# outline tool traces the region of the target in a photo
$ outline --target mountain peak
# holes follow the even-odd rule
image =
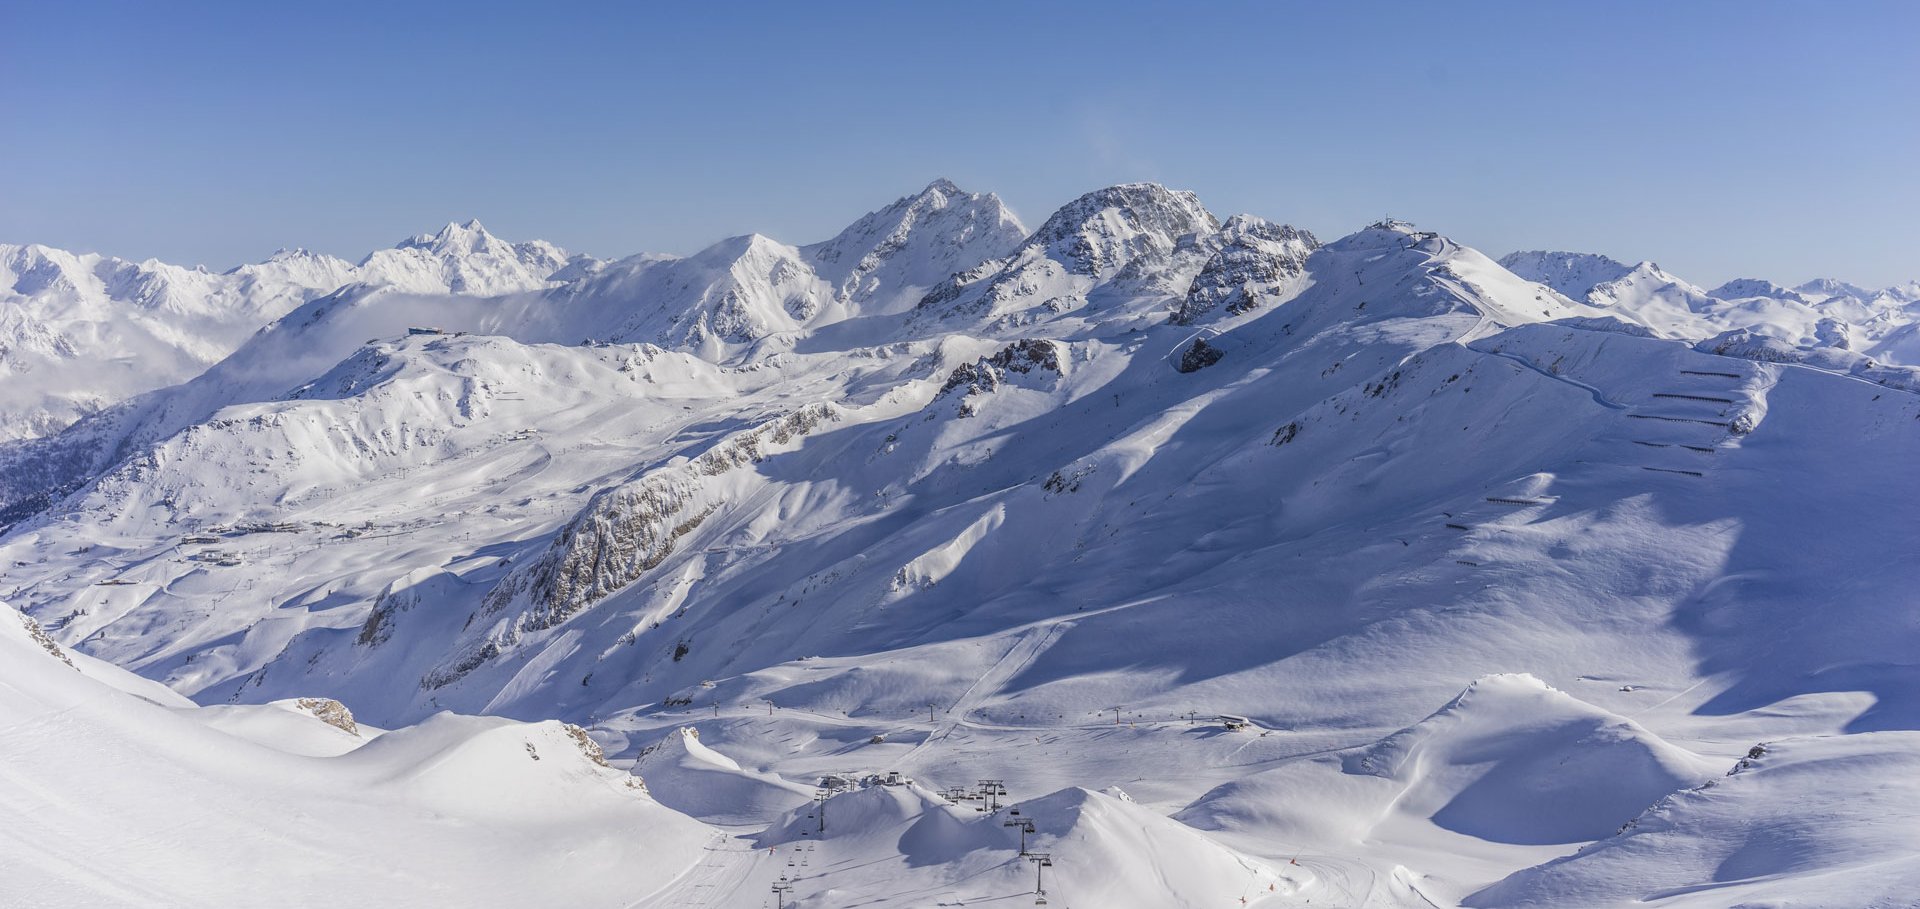
[[[463,222],[449,222],[435,233],[415,235],[397,244],[395,248],[403,249],[416,248],[429,250],[438,254],[480,252],[492,244],[502,242],[485,228],[476,217]]]
[[[281,247],[263,261],[269,263],[307,260],[323,258],[322,255],[303,247]]]
[[[925,288],[1012,250],[1025,237],[1025,228],[997,195],[967,192],[946,178],[937,178],[916,194],[904,197],[855,221],[832,239],[802,248],[820,275],[834,286],[837,298],[850,301],[869,301],[886,291],[883,307],[918,295],[914,288]]]
[[[1852,297],[1858,299],[1867,299],[1873,296],[1873,292],[1852,283],[1832,278],[1818,278],[1794,287],[1794,291],[1803,295],[1814,295],[1824,297]]]
[[[412,236],[390,249],[375,251],[359,264],[361,282],[395,286],[420,292],[435,292],[444,289],[453,293],[485,295],[530,290],[550,284],[551,276],[570,265],[567,252],[544,241],[510,243],[490,233],[476,218],[461,222],[450,222],[435,233]]]
[[[1709,291],[1708,295],[1717,299],[1728,300],[1759,298],[1767,298],[1799,303],[1806,303],[1805,298],[1801,294],[1768,280],[1752,278],[1739,278],[1727,282]]]
[[[1090,275],[1118,267],[1143,254],[1170,252],[1183,236],[1217,231],[1221,225],[1192,192],[1172,190],[1155,183],[1118,184],[1085,194],[1055,212],[1027,242],[1027,248],[1046,247],[1075,273]]]
[[[929,183],[917,196],[922,198],[932,195],[941,195],[950,196],[967,194],[959,186],[949,179],[944,177],[938,177]]]

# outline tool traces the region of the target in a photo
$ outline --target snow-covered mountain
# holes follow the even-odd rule
[[[1900,384],[1912,384],[1915,376],[1897,367],[1920,367],[1920,299],[1901,285],[1875,291],[1832,279],[1819,279],[1790,289],[1764,279],[1742,277],[1706,291],[1669,274],[1650,261],[1632,266],[1594,254],[1532,251],[1509,254],[1500,262],[1513,272],[1568,297],[1610,309],[1619,317],[1647,327],[1662,336],[1752,347],[1753,339],[1771,346],[1773,356],[1791,357],[1832,369],[1854,371],[1879,381],[1892,366]]]
[[[359,264],[304,250],[282,250],[263,262],[217,273],[150,260],[138,263],[96,254],[77,254],[41,246],[0,245],[0,379],[0,441],[48,436],[81,418],[136,395],[190,379],[233,352],[252,333],[309,300],[348,284],[391,287],[412,293],[494,295],[550,286],[552,278],[591,273],[599,263],[541,242],[510,244],[491,235],[475,220],[372,253]]]
[[[862,304],[880,312],[895,311],[950,275],[973,268],[983,260],[1003,253],[1024,240],[1027,230],[996,195],[968,193],[945,179],[935,181],[922,191],[863,217],[832,239],[805,247],[802,251],[818,275],[832,286],[835,300]]]
[[[1706,906],[1825,892],[1859,906],[1918,883],[1899,855],[1899,833],[1798,837],[1785,873],[1714,865],[1714,855],[1782,856],[1744,840],[1743,823],[1782,817],[1836,773],[1826,823],[1920,823],[1920,800],[1865,797],[1869,767],[1902,768],[1920,720],[1912,606],[1920,386],[1898,367],[1730,325],[1735,313],[1854,305],[1806,288],[1725,301],[1646,264],[1542,253],[1495,260],[1437,234],[1389,220],[1333,240],[1246,214],[1220,219],[1191,194],[1139,183],[1088,192],[1025,236],[999,200],[939,181],[810,246],[742,236],[681,259],[647,256],[550,273],[551,283],[487,295],[356,284],[297,306],[196,379],[129,400],[47,439],[0,444],[0,597],[25,609],[54,641],[230,711],[324,695],[383,728],[436,723],[443,712],[579,724],[690,825],[673,842],[712,847],[621,904],[755,906],[784,873],[804,906],[969,904],[1047,888],[1064,905],[1632,905],[1643,898]],[[1724,776],[1761,743],[1780,769]]]

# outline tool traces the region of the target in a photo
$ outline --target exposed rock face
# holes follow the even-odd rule
[[[812,404],[737,433],[685,463],[597,493],[577,516],[564,527],[538,560],[507,575],[486,597],[476,618],[508,614],[505,618],[485,626],[459,656],[423,677],[422,687],[437,688],[450,684],[514,646],[523,634],[554,628],[662,564],[675,550],[676,544],[728,503],[726,492],[712,483],[736,469],[761,462],[781,447],[840,417],[840,411],[830,404]]]
[[[1127,269],[1137,263],[1163,263],[1176,259],[1179,252],[1198,253],[1200,239],[1217,233],[1221,225],[1193,194],[1152,184],[1125,184],[1091,192],[1064,206],[1009,256],[954,275],[922,297],[915,310],[945,319],[995,316],[1014,321],[1073,310],[1085,305],[1084,293],[1099,279],[1134,285]],[[1136,268],[1142,277],[1163,269]]]
[[[1265,300],[1280,293],[1288,281],[1304,274],[1306,257],[1321,245],[1310,232],[1241,214],[1230,219],[1217,236],[1218,248],[1191,282],[1185,298],[1169,320],[1176,324],[1191,324],[1206,314],[1222,308],[1236,316],[1259,308]]]
[[[538,630],[554,626],[657,566],[672,552],[676,541],[697,528],[713,509],[699,501],[698,485],[677,477],[650,477],[640,482],[610,489],[595,497],[584,512],[562,531],[548,555],[535,566],[530,578],[533,608],[522,621],[523,630]],[[488,597],[487,609],[497,609],[519,592],[516,585],[502,585]]]
[[[653,475],[602,492],[563,530],[547,554],[529,572],[534,607],[521,625],[527,631],[552,627],[660,564],[673,550],[675,542],[695,529],[723,503],[706,495],[699,477],[718,477],[734,469],[764,461],[772,447],[785,445],[839,416],[832,406],[817,403],[740,433],[694,458],[685,470]],[[488,597],[487,609],[496,609],[518,592],[517,585],[505,582]]]
[[[72,667],[76,668],[71,659],[65,652],[44,630],[38,623],[31,618],[21,614],[19,618],[29,637],[40,646],[51,656]]]
[[[602,767],[609,767],[602,748],[588,733],[585,729],[577,725],[568,723],[563,725],[565,732],[576,744],[584,755],[593,763]]]
[[[1209,344],[1203,339],[1196,338],[1182,355],[1176,367],[1180,373],[1191,373],[1215,364],[1225,355],[1221,350]]]
[[[345,705],[336,700],[328,698],[300,698],[295,702],[299,708],[325,723],[353,735],[359,735],[359,730],[351,712]]]
[[[380,592],[356,639],[356,644],[367,647],[379,647],[392,637],[400,616],[423,605],[448,599],[461,582],[455,576],[436,568],[411,571],[389,583]]]
[[[991,356],[955,367],[936,396],[943,396],[957,389],[965,388],[962,394],[990,393],[998,388],[1007,373],[1024,374],[1040,369],[1062,374],[1061,358],[1058,342],[1030,339],[1013,342]]]
[[[785,445],[800,437],[808,435],[823,424],[840,419],[840,409],[830,404],[819,403],[805,406],[791,413],[737,434],[694,459],[693,467],[703,475],[716,476],[734,468],[764,461],[772,447]]]
[[[960,399],[957,416],[964,418],[976,415],[979,397],[994,393],[1013,377],[1039,373],[1063,374],[1063,358],[1059,343],[1053,340],[1029,340],[1015,341],[994,354],[971,363],[963,363],[952,371],[934,399],[938,401],[952,394]]]
[[[1156,184],[1138,183],[1115,186],[1088,193],[1059,210],[1026,242],[1028,247],[1045,247],[1074,274],[1091,276],[1109,272],[1143,256],[1171,253],[1182,237],[1217,232],[1221,225],[1192,192],[1170,190]]]

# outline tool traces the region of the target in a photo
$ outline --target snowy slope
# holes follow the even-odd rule
[[[1326,849],[1335,844],[1387,853],[1404,866],[1468,865],[1484,860],[1490,844],[1550,847],[1605,838],[1660,798],[1716,776],[1721,767],[1659,739],[1633,721],[1586,704],[1522,674],[1482,678],[1432,716],[1375,743],[1289,763],[1226,784],[1201,797],[1176,818],[1227,838],[1274,839]],[[1437,889],[1428,896],[1452,900]]]
[[[826,825],[821,831],[812,804],[781,817],[755,843],[807,861],[790,873],[804,888],[802,906],[889,904],[906,905],[971,905],[1002,900],[1028,903],[1042,891],[1061,905],[1144,906],[1252,905],[1274,907],[1292,905],[1317,893],[1312,872],[1297,866],[1276,866],[1225,847],[1201,833],[1136,804],[1117,789],[1110,794],[1073,787],[1010,805],[990,815],[967,803],[953,803],[920,786],[873,785],[835,793],[824,805]],[[1033,825],[1022,854],[1020,833],[1007,824],[1024,819]],[[1044,857],[1049,864],[1037,869],[1035,859]],[[832,870],[817,875],[809,869],[824,867]],[[875,863],[870,856],[894,854]]]
[[[474,297],[355,287],[305,304],[198,379],[36,443],[5,448],[5,501],[21,521],[0,538],[0,595],[21,604],[60,641],[194,696],[286,722],[288,698],[332,696],[374,727],[402,727],[448,711],[582,723],[658,784],[661,803],[759,840],[721,839],[660,901],[755,906],[789,869],[802,906],[1009,898],[1035,869],[1007,848],[1006,813],[972,821],[934,793],[992,778],[1049,806],[1062,899],[1142,906],[1255,899],[1411,906],[1463,899],[1603,839],[1652,804],[1715,776],[1759,740],[1875,736],[1920,725],[1910,590],[1920,401],[1889,368],[1759,335],[1700,334],[1731,306],[1649,267],[1565,267],[1612,290],[1544,284],[1440,235],[1387,221],[1332,241],[1250,215],[1218,219],[1190,194],[1137,183],[1087,193],[1018,239],[997,200],[936,183],[809,247],[750,235],[685,258],[635,257],[531,291]],[[828,815],[869,819],[803,857],[792,850],[817,782],[909,772],[925,787],[857,787],[829,800]],[[1758,818],[1778,806],[1766,795],[1725,810]],[[1747,306],[1827,305],[1803,291]],[[1246,715],[1254,728],[1227,732],[1211,716]]]
[[[102,684],[91,658],[38,643],[17,611],[0,609],[0,772],[7,780],[0,808],[0,902],[21,906],[253,906],[265,895],[285,906],[414,905],[515,906],[533,904],[625,906],[669,884],[698,858],[705,828],[654,803],[631,776],[595,763],[595,751],[561,723],[526,724],[449,714],[315,757],[307,739],[323,733],[353,738],[313,716],[296,725],[268,725],[229,713],[203,718],[204,708],[171,709]]]
[[[1465,899],[1466,906],[1628,906],[1717,907],[1733,905],[1894,906],[1909,904],[1920,881],[1920,792],[1916,789],[1920,744],[1911,731],[1791,739],[1758,745],[1725,776],[1664,798],[1612,835],[1568,857],[1521,871]]]

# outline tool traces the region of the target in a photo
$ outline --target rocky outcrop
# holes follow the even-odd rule
[[[601,767],[609,767],[602,748],[589,734],[584,728],[567,722],[563,727],[566,733],[574,742],[589,761]]]
[[[829,404],[812,404],[735,434],[684,463],[599,492],[556,536],[539,559],[512,572],[489,592],[475,618],[508,614],[508,619],[491,623],[457,657],[423,677],[423,688],[438,688],[452,683],[510,649],[524,634],[554,628],[656,568],[673,554],[679,541],[696,530],[728,501],[724,492],[709,481],[768,458],[777,450],[840,418],[840,410]]]
[[[1175,368],[1182,373],[1191,373],[1215,364],[1223,358],[1224,352],[1210,344],[1204,339],[1196,338],[1182,354]]]
[[[1049,373],[1057,377],[1064,374],[1063,351],[1059,342],[1041,339],[1030,339],[1013,342],[990,356],[956,366],[935,396],[936,401],[951,397],[960,399],[958,415],[963,418],[973,416],[977,409],[977,397],[995,393],[1014,376],[1043,375]]]
[[[1184,298],[1169,320],[1175,324],[1191,324],[1206,314],[1222,309],[1237,316],[1259,308],[1266,300],[1278,296],[1289,281],[1305,273],[1305,260],[1321,243],[1307,231],[1242,214],[1230,219],[1217,237],[1218,248],[1193,279]]]
[[[943,396],[958,390],[964,395],[990,393],[1001,385],[1004,376],[1009,373],[1024,374],[1040,369],[1058,374],[1062,373],[1059,345],[1055,341],[1030,339],[1013,342],[991,356],[958,366],[949,375],[936,397]]]
[[[351,711],[345,705],[336,700],[328,698],[301,698],[296,700],[295,704],[299,709],[332,726],[357,737],[360,733]]]
[[[1220,224],[1192,192],[1171,190],[1157,184],[1137,183],[1110,187],[1085,194],[1057,211],[1027,242],[1026,248],[1044,248],[1073,274],[1091,276],[1113,271],[1142,256],[1170,253],[1182,237],[1219,231]]]
[[[37,644],[51,656],[59,660],[69,666],[77,669],[69,656],[45,631],[35,620],[23,614],[17,614],[20,621],[29,638]]]

